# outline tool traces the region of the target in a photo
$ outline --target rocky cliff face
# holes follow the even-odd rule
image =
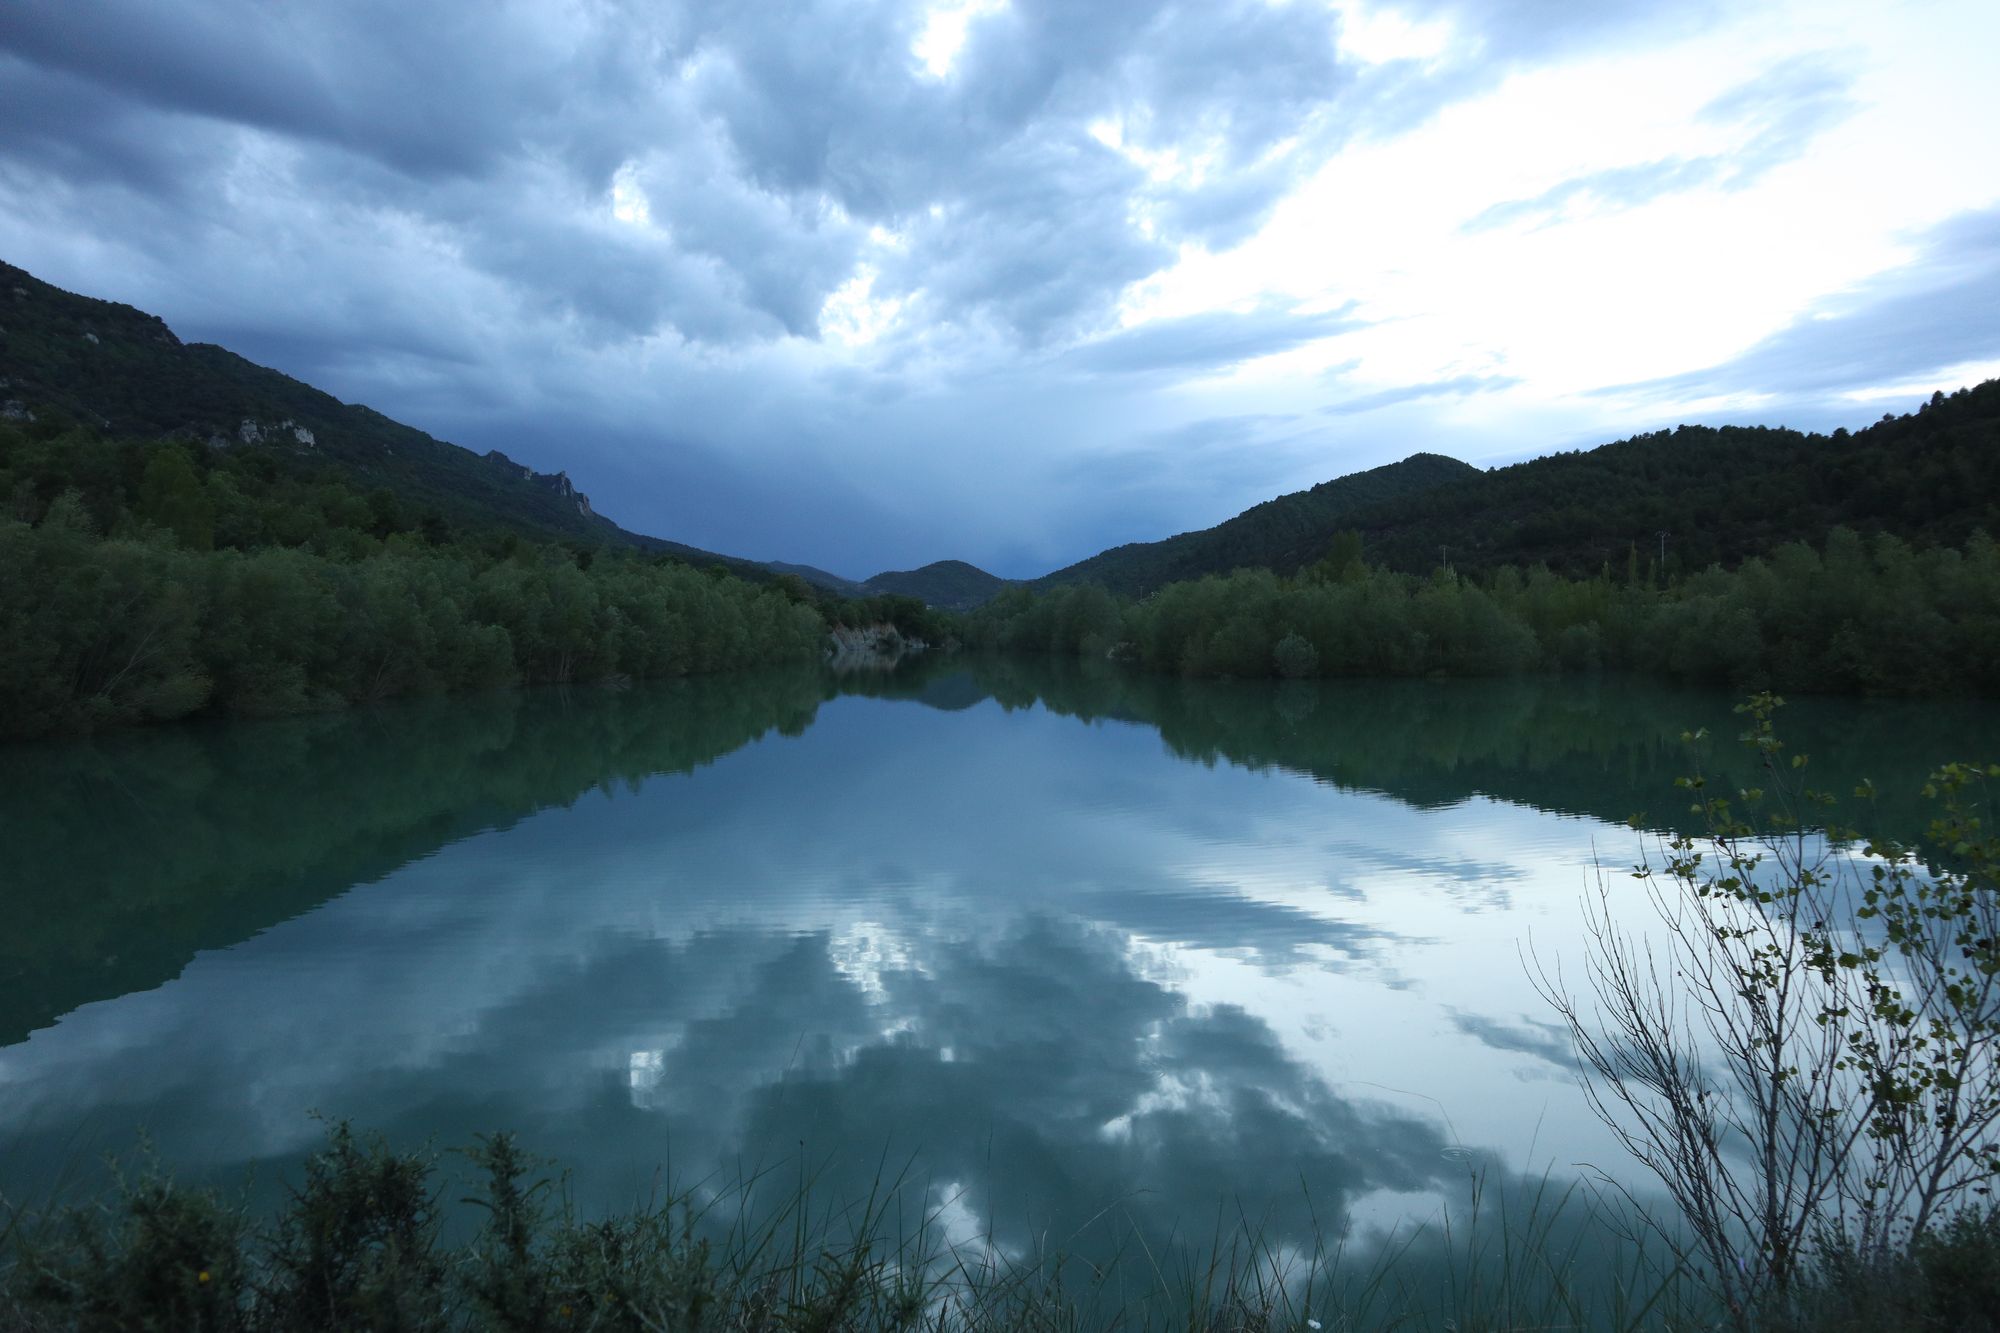
[[[316,439],[314,432],[289,418],[283,419],[274,425],[254,418],[244,418],[237,428],[236,439],[246,445],[289,442],[301,448],[316,448]],[[230,441],[225,437],[212,434],[207,442],[218,447],[226,447]]]
[[[887,670],[904,658],[925,651],[927,646],[924,640],[904,637],[893,625],[878,624],[859,627],[835,626],[829,631],[826,661],[837,671],[864,670]]]
[[[527,475],[538,483],[552,490],[561,498],[573,504],[578,514],[588,519],[593,512],[587,495],[577,490],[563,470],[552,475],[540,474],[524,469]]]

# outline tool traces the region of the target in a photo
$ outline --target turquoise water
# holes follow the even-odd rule
[[[1626,817],[1660,829],[1685,808],[1683,729],[1736,730],[1727,698],[1613,682],[1200,684],[952,661],[880,677],[786,674],[604,691],[504,694],[281,722],[184,727],[1,752],[0,1189],[18,1200],[75,1188],[141,1131],[183,1172],[272,1183],[323,1135],[315,1114],[350,1118],[407,1145],[508,1128],[564,1166],[581,1207],[617,1208],[672,1185],[716,1193],[761,1172],[838,1200],[900,1182],[954,1238],[1016,1254],[1113,1211],[1143,1233],[1207,1234],[1222,1207],[1288,1244],[1339,1219],[1374,1226],[1428,1218],[1480,1168],[1509,1181],[1595,1166],[1642,1186],[1579,1097],[1563,1036],[1527,978],[1520,950],[1576,957],[1579,898],[1644,850]],[[1911,792],[1936,760],[2000,755],[2000,708],[1825,701],[1787,708],[1784,722],[1826,787]],[[1921,807],[1896,797],[1865,817],[1887,832],[1917,832]]]

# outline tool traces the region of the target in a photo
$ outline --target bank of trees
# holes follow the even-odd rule
[[[362,493],[337,475],[304,476],[266,455],[222,456],[199,445],[34,438],[19,430],[0,430],[0,489],[12,510],[0,529],[0,735],[24,736],[196,714],[267,715],[301,712],[380,698],[509,684],[673,676],[813,658],[820,650],[826,625],[817,607],[780,589],[619,549],[580,549],[528,541],[507,530],[462,532],[384,492]]]
[[[1722,686],[1872,694],[1991,693],[2000,688],[2000,549],[1981,532],[1961,546],[1917,551],[1893,536],[1834,529],[1819,547],[1794,542],[1730,571],[1714,568],[1663,587],[1635,559],[1622,572],[1583,579],[1509,567],[1476,579],[1444,568],[1425,576],[1390,573],[1363,564],[1357,541],[1337,539],[1329,556],[1290,579],[1260,569],[1172,584],[1137,602],[1122,601],[1096,586],[1061,587],[1039,596],[1012,589],[971,620],[970,641],[992,649],[1115,658],[1148,670],[1194,677],[1487,676],[1542,670],[1620,669]]]

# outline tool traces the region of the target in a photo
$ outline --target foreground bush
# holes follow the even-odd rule
[[[1625,1245],[1577,1189],[1521,1180],[1490,1189],[1475,1172],[1468,1206],[1449,1207],[1437,1224],[1367,1241],[1342,1236],[1299,1249],[1244,1228],[1197,1245],[1121,1230],[1110,1208],[1088,1233],[1012,1259],[979,1242],[945,1238],[934,1204],[906,1211],[915,1191],[887,1181],[869,1198],[823,1207],[805,1182],[767,1207],[768,1184],[753,1180],[702,1205],[687,1196],[605,1219],[580,1218],[553,1179],[507,1135],[490,1136],[460,1155],[479,1182],[463,1201],[432,1153],[402,1153],[336,1124],[275,1218],[255,1222],[240,1199],[176,1182],[155,1164],[123,1179],[105,1201],[44,1216],[0,1215],[0,1329],[260,1333],[264,1330],[738,1330],[774,1333],[1140,1329],[1292,1331],[1703,1327],[1704,1296],[1646,1250]]]
[[[1786,755],[1772,719],[1783,700],[1763,693],[1738,708],[1751,722],[1742,739],[1759,764],[1755,784],[1726,794],[1701,777],[1681,779],[1708,831],[1664,837],[1658,863],[1636,867],[1654,918],[1643,931],[1629,926],[1607,881],[1583,908],[1589,936],[1579,989],[1566,981],[1560,960],[1535,968],[1538,985],[1572,1032],[1591,1106],[1629,1152],[1663,1184],[1692,1243],[1687,1250],[1738,1329],[1748,1331],[1822,1307],[1858,1309],[1842,1293],[1880,1291],[1882,1327],[1918,1327],[1995,1282],[1995,1217],[1983,1208],[2000,1176],[2000,837],[1994,836],[1988,784],[2000,778],[2000,766],[1942,765],[1923,789],[1937,810],[1922,848],[1861,838],[1835,821],[1836,797],[1805,784],[1806,756]]]
[[[336,1124],[275,1218],[255,1223],[240,1199],[176,1182],[154,1165],[120,1181],[106,1201],[44,1217],[0,1216],[0,1329],[233,1333],[291,1330],[516,1331],[549,1329],[884,1333],[921,1329],[944,1333],[1170,1328],[1191,1333],[1359,1333],[1363,1330],[1716,1330],[1739,1322],[1666,1251],[1637,1241],[1629,1211],[1608,1214],[1573,1187],[1560,1191],[1548,1178],[1493,1188],[1475,1171],[1469,1195],[1434,1224],[1353,1247],[1340,1237],[1301,1255],[1246,1228],[1189,1248],[1115,1237],[1108,1260],[1050,1250],[1015,1261],[942,1237],[929,1214],[907,1235],[890,1230],[897,1185],[848,1206],[821,1210],[804,1184],[755,1222],[747,1220],[754,1182],[702,1208],[687,1197],[596,1221],[579,1217],[552,1178],[507,1135],[488,1137],[460,1155],[479,1182],[461,1201],[431,1152],[404,1153]],[[2000,1211],[1967,1211],[1889,1254],[1825,1248],[1783,1301],[1766,1302],[1749,1326],[1772,1333],[1985,1333],[2000,1310]]]

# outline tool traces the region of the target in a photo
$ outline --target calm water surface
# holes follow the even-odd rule
[[[1204,685],[961,662],[840,683],[810,672],[599,692],[506,694],[295,721],[192,727],[0,752],[0,1192],[30,1198],[146,1134],[183,1171],[273,1181],[322,1137],[314,1111],[383,1130],[398,1144],[458,1144],[503,1127],[566,1165],[585,1208],[626,1205],[655,1187],[808,1171],[825,1197],[863,1194],[884,1174],[927,1196],[947,1228],[1015,1250],[1115,1208],[1137,1228],[1206,1232],[1223,1200],[1282,1238],[1343,1216],[1378,1223],[1430,1215],[1478,1166],[1509,1179],[1591,1163],[1630,1177],[1622,1156],[1580,1102],[1563,1038],[1523,972],[1521,945],[1574,958],[1580,895],[1643,850],[1629,815],[1658,829],[1683,808],[1684,728],[1738,729],[1724,697],[1609,682]],[[1990,706],[1820,703],[1786,709],[1786,727],[1835,791],[1864,776],[1903,794],[1942,758],[2000,756],[2000,711]],[[1890,799],[1870,819],[1911,834],[1920,808]]]

